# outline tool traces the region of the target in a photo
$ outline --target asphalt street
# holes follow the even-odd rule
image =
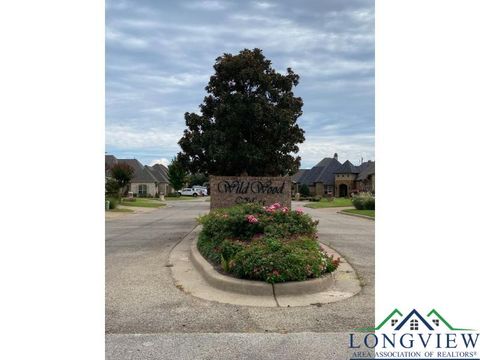
[[[362,290],[358,295],[337,303],[290,308],[271,308],[238,306],[208,301],[191,296],[175,286],[168,263],[169,253],[197,224],[196,217],[209,211],[209,203],[201,199],[193,201],[181,201],[169,202],[169,206],[146,213],[130,214],[106,221],[106,359],[269,359],[277,353],[277,359],[289,358],[302,359],[344,359],[348,354],[348,333],[354,328],[374,325],[374,221],[337,214],[338,209],[304,209],[320,222],[318,226],[320,241],[332,247],[344,256],[355,269],[363,285]],[[295,357],[281,357],[287,347]],[[302,206],[297,202],[293,207]]]

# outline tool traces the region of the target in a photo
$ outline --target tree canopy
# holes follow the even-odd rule
[[[109,169],[113,178],[117,181],[118,185],[122,188],[128,185],[132,179],[134,175],[135,172],[133,168],[129,165],[125,163],[119,163],[114,165]]]
[[[176,191],[182,189],[187,179],[187,173],[183,165],[179,162],[177,158],[173,158],[175,159],[172,159],[171,163],[168,167],[168,171],[169,181],[170,184]]]
[[[185,112],[185,117],[187,128],[179,142],[182,150],[177,157],[191,173],[203,173],[211,175],[229,175],[274,176],[292,174],[296,172],[300,164],[300,157],[294,156],[299,150],[297,145],[305,140],[303,130],[297,125],[297,120],[302,114],[303,100],[299,97],[294,97],[293,88],[298,85],[299,76],[288,67],[286,75],[279,74],[271,67],[271,61],[265,58],[260,49],[245,49],[237,55],[227,54],[217,58],[214,67],[215,72],[205,89],[208,93],[200,107],[201,114]]]

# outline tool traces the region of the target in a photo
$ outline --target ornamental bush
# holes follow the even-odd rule
[[[360,194],[359,196],[355,196],[352,200],[353,205],[354,205],[357,210],[375,210],[375,198],[371,195],[367,193],[368,194]]]
[[[335,270],[340,260],[328,257],[322,250],[317,242],[316,229],[317,221],[314,221],[300,210],[294,211],[276,204],[266,207],[255,204],[243,204],[226,209],[216,210],[200,218],[199,222],[204,226],[199,236],[198,247],[201,254],[219,269],[227,273],[240,278],[266,281],[270,283],[305,280],[309,278],[314,278]]]

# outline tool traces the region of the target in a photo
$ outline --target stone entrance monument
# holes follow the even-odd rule
[[[247,203],[258,203],[264,205],[270,205],[274,203],[279,203],[283,206],[291,207],[291,181],[290,177],[247,177],[241,176],[237,177],[231,176],[210,176],[211,209],[223,208],[232,206],[236,204]]]

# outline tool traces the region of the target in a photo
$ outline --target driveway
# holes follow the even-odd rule
[[[318,227],[321,241],[339,251],[356,270],[364,286],[359,294],[344,301],[325,305],[289,308],[267,308],[238,306],[207,301],[192,296],[175,287],[168,265],[169,252],[196,226],[195,217],[208,212],[210,203],[203,201],[170,201],[168,207],[141,214],[130,214],[121,218],[106,220],[106,343],[107,359],[238,359],[244,359],[250,351],[250,358],[267,359],[274,353],[266,351],[261,357],[260,349],[268,349],[274,344],[278,344],[277,360],[281,349],[287,347],[297,359],[344,358],[347,348],[348,334],[353,328],[374,325],[374,221],[337,214],[337,209],[304,209],[320,222]],[[171,351],[188,345],[191,351],[184,351],[173,358]],[[225,343],[220,350],[212,344]],[[299,207],[301,203],[295,203],[292,207]],[[224,353],[230,349],[228,358]]]

